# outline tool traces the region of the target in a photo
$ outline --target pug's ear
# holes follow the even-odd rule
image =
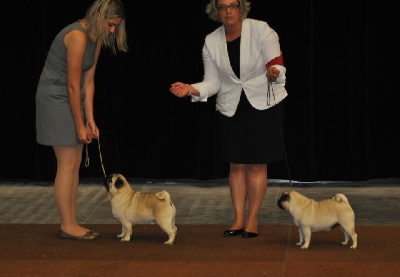
[[[283,193],[281,197],[282,201],[289,201],[290,199],[290,193]]]
[[[124,183],[123,179],[120,177],[118,177],[115,181],[115,187],[118,189],[122,188],[122,187]]]

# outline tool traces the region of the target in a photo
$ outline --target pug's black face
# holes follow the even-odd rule
[[[283,205],[282,204],[283,202],[288,201],[290,200],[290,196],[289,194],[284,192],[284,193],[281,194],[278,199],[277,202],[278,207],[281,207],[279,208],[284,209]]]

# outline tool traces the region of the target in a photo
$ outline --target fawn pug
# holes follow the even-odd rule
[[[136,224],[158,224],[162,230],[168,234],[168,239],[164,244],[172,245],[175,239],[177,232],[177,228],[175,224],[176,208],[172,202],[169,193],[164,190],[156,193],[141,193],[138,191],[134,191],[126,179],[122,174],[112,174],[105,180],[105,184],[111,203],[112,213],[114,217],[120,221],[122,225],[122,233],[117,236],[122,241],[129,241],[132,233],[132,226]]]
[[[292,216],[294,223],[298,228],[300,240],[296,245],[301,245],[301,249],[307,249],[309,246],[312,232],[323,231],[330,231],[332,227],[339,225],[344,235],[345,240],[341,244],[346,245],[351,237],[353,243],[350,248],[354,250],[357,246],[357,235],[355,231],[355,215],[353,210],[348,201],[347,197],[343,194],[339,193],[334,195],[331,199],[325,199],[321,201],[316,201],[305,196],[295,191],[288,191],[281,194],[277,200],[277,204],[280,208],[285,210]]]

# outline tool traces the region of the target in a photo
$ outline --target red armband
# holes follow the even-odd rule
[[[266,65],[267,68],[273,65],[279,65],[283,66],[283,61],[282,52],[279,54],[281,55],[269,61]]]

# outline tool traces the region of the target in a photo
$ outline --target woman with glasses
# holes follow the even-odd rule
[[[117,50],[127,52],[125,24],[125,9],[121,0],[96,0],[88,8],[85,17],[66,26],[55,37],[50,47],[38,84],[36,94],[36,139],[39,144],[53,147],[57,163],[57,170],[54,185],[55,198],[61,223],[60,230],[60,239],[93,240],[100,234],[78,224],[76,220],[76,210],[79,179],[79,170],[81,165],[83,145],[91,143],[92,139],[99,137],[99,130],[95,123],[93,111],[94,92],[95,88],[94,79],[97,63],[101,48],[110,48],[114,54]]]
[[[170,88],[170,92],[179,97],[191,96],[192,101],[204,101],[216,94],[216,108],[218,116],[221,158],[230,164],[229,183],[231,197],[235,218],[229,229],[223,232],[223,237],[232,237],[240,235],[244,238],[257,238],[259,229],[258,215],[267,191],[267,164],[281,160],[285,157],[283,141],[283,101],[287,95],[285,87],[285,78],[286,69],[283,65],[278,34],[265,22],[258,20],[247,18],[250,8],[250,2],[246,0],[210,0],[206,7],[206,12],[210,19],[221,23],[221,26],[206,36],[202,52],[204,67],[204,76],[203,81],[191,85],[180,82],[173,83]],[[246,204],[248,204],[248,214],[246,219]]]

